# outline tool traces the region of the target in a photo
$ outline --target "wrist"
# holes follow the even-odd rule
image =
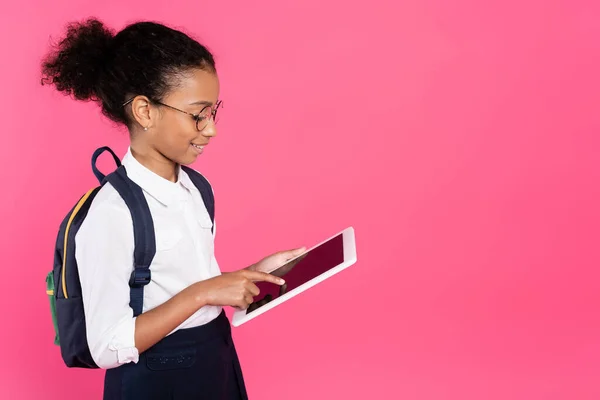
[[[200,281],[192,285],[193,300],[195,304],[195,306],[199,309],[209,304],[209,294],[207,289],[206,281]]]

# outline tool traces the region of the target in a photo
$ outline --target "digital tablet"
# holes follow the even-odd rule
[[[341,271],[357,261],[354,229],[350,227],[310,248],[300,255],[290,260],[286,264],[269,273],[283,278],[286,282],[281,286],[267,282],[256,282],[260,290],[260,294],[254,298],[254,302],[245,310],[238,309],[233,313],[232,325],[236,327],[260,315]]]

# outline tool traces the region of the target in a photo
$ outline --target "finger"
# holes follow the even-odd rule
[[[251,295],[255,297],[259,295],[260,293],[260,289],[252,282],[248,282],[248,285],[247,283],[246,288]]]
[[[242,310],[246,310],[252,302],[252,300],[249,304],[248,301],[249,300],[247,296],[243,296],[241,299],[240,298],[236,304],[236,307]]]
[[[287,284],[284,284],[280,287],[279,296],[281,296],[287,292]]]
[[[269,294],[264,297],[266,298],[261,299],[257,304],[258,306],[262,306],[266,304],[272,300],[272,296]]]
[[[264,272],[245,270],[245,276],[249,279],[255,282],[265,281],[279,285],[281,285],[286,282],[282,279],[273,275]]]
[[[248,294],[245,297],[245,303],[246,301],[245,307],[247,307],[254,302],[254,300],[252,296]]]

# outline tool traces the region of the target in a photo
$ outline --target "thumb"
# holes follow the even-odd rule
[[[306,251],[306,247],[300,247],[302,248],[298,248],[286,251],[283,253],[286,259],[289,259],[299,255]]]

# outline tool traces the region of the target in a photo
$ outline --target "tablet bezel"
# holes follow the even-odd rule
[[[356,251],[355,232],[353,227],[348,227],[306,250],[305,252],[290,260],[286,264],[303,255],[309,252],[317,247],[338,236],[343,234],[343,241],[344,261],[336,266],[310,280],[279,297],[260,307],[248,314],[247,315],[246,310],[236,310],[233,315],[232,321],[232,325],[237,327],[253,319],[288,300],[354,264],[357,260]]]

